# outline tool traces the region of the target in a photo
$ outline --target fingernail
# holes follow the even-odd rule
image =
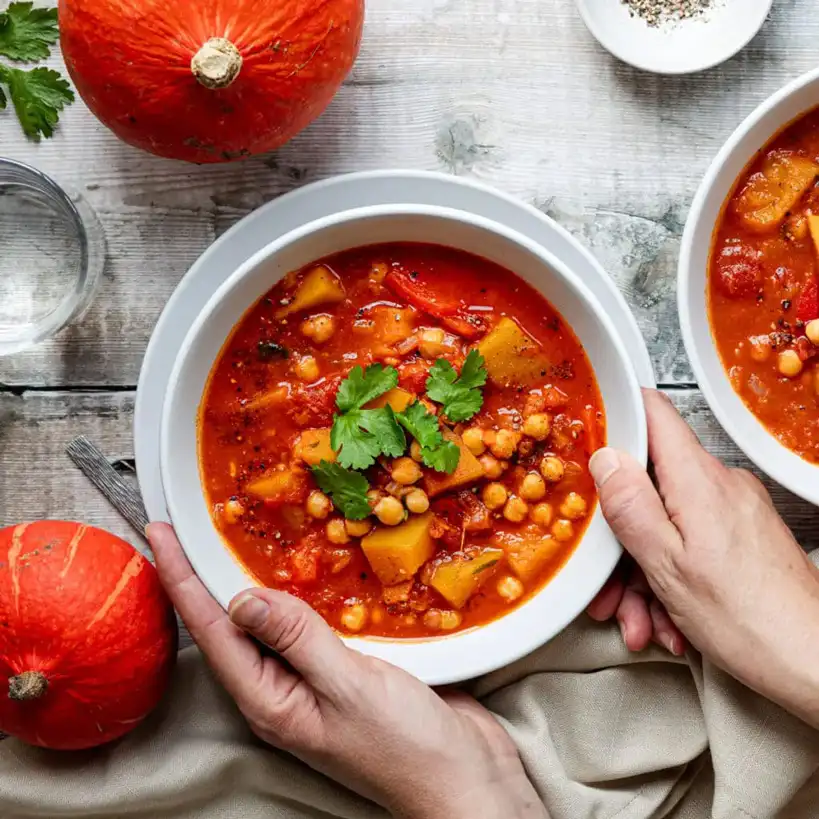
[[[675,656],[681,656],[682,652],[678,641],[669,633],[664,631],[660,631],[657,636],[657,638],[663,647]]]
[[[604,448],[595,452],[589,462],[589,469],[598,488],[603,486],[621,466],[619,455],[613,448]]]
[[[269,605],[262,599],[250,593],[244,593],[234,600],[229,609],[229,615],[234,624],[245,629],[253,629],[262,625],[267,617],[270,609]]]
[[[628,629],[626,623],[622,621],[619,621],[620,630],[624,644],[628,647]]]

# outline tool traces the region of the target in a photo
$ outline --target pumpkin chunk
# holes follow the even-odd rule
[[[534,580],[541,571],[562,549],[563,545],[550,535],[526,532],[521,535],[514,535],[510,534],[497,538],[505,551],[507,561],[515,574],[525,583]]]
[[[496,326],[476,347],[484,358],[486,371],[490,380],[500,387],[518,386],[529,386],[543,379],[550,365],[549,360],[542,350],[541,346],[514,321],[507,317],[503,317]]]
[[[295,446],[295,454],[309,465],[316,465],[324,461],[334,463],[337,458],[337,454],[333,449],[330,442],[331,436],[331,428],[310,429],[304,430],[299,437]]]
[[[425,470],[424,477],[424,487],[429,497],[433,497],[442,493],[474,482],[484,476],[483,468],[477,458],[464,444],[461,436],[446,428],[442,428],[441,432],[445,440],[454,442],[460,450],[460,456],[457,468],[451,475],[433,470]]]
[[[305,472],[295,469],[287,469],[274,472],[249,482],[245,488],[246,492],[264,500],[267,505],[278,506],[286,504],[302,504],[307,497],[309,481]]]
[[[435,547],[430,532],[433,516],[431,512],[422,515],[410,517],[406,522],[394,527],[380,526],[361,540],[361,547],[373,571],[384,586],[394,586],[412,579],[419,568],[433,556]]]
[[[819,216],[815,215],[810,215],[807,217],[810,233],[818,257],[819,255]]]
[[[435,570],[429,584],[455,608],[461,609],[468,600],[496,570],[504,554],[501,549],[487,548],[475,556],[465,555],[456,555],[450,561],[440,564]]]
[[[752,175],[739,195],[734,201],[734,210],[747,228],[759,232],[772,232],[780,226],[789,212],[799,201],[819,176],[819,165],[807,158],[791,154],[787,151],[775,151],[765,159],[760,170]]]
[[[335,274],[325,265],[318,265],[310,270],[302,280],[290,302],[276,312],[276,318],[283,318],[291,314],[313,308],[321,305],[338,303],[344,299],[345,291],[341,282]]]
[[[389,405],[395,412],[402,412],[415,400],[415,396],[410,392],[401,388],[395,388],[374,399],[365,406],[366,409],[375,409],[382,408]]]

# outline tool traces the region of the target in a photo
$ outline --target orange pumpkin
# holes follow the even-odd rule
[[[270,3],[246,0],[58,0],[62,53],[76,88],[92,112],[123,141],[162,156],[201,163],[241,159],[279,147],[313,121],[326,108],[352,66],[359,50],[364,14],[364,0],[276,0]]]
[[[26,742],[53,749],[81,749],[103,744],[132,730],[156,706],[167,685],[176,655],[176,623],[172,608],[152,565],[126,542],[102,530],[74,522],[40,521],[0,529],[0,729]]]

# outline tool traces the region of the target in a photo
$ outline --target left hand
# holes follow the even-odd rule
[[[310,766],[390,810],[395,816],[416,819],[549,819],[529,780],[513,743],[501,725],[477,701],[461,693],[439,694],[402,670],[348,648],[316,612],[305,603],[285,593],[259,588],[244,592],[231,602],[229,616],[210,596],[189,565],[170,526],[152,523],[147,530],[162,582],[189,631],[258,737],[274,746],[291,752]],[[272,648],[281,659],[263,655],[249,634]]]

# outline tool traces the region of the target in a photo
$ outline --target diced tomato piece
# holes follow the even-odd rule
[[[398,368],[399,382],[399,386],[404,389],[415,394],[423,394],[426,390],[426,382],[429,376],[429,371],[432,363],[422,360],[418,360],[401,364]]]
[[[305,545],[290,553],[289,558],[293,575],[293,582],[298,585],[305,585],[316,582],[319,576],[319,571],[321,552],[321,548],[309,545]]]
[[[717,268],[718,274],[718,284],[723,293],[731,298],[754,298],[759,293],[762,286],[764,272],[762,264],[756,256],[741,246],[737,247],[732,246],[724,249],[718,260]]]
[[[819,355],[819,351],[805,335],[796,340],[795,349],[801,361],[804,362],[811,360]]]
[[[311,488],[311,479],[306,472],[294,469],[287,473],[287,481],[282,483],[281,489],[261,498],[266,506],[272,508],[278,508],[284,506],[304,504]]]
[[[812,278],[803,289],[797,303],[797,318],[801,321],[805,323],[819,318],[819,280]]]
[[[297,424],[302,427],[325,427],[331,425],[336,408],[336,397],[341,379],[339,375],[307,388],[300,388],[295,395],[290,412]]]

